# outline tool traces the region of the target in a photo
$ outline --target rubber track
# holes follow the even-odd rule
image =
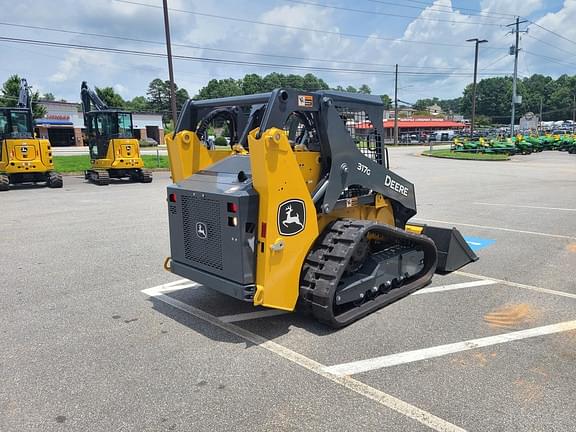
[[[104,170],[94,170],[90,171],[90,180],[97,185],[102,186],[109,185],[110,183],[110,177],[108,171]]]
[[[151,183],[153,179],[152,172],[153,171],[147,170],[142,170],[140,176],[140,182],[143,183]]]
[[[5,174],[0,174],[0,191],[8,191],[9,189],[9,182],[10,184],[9,176]]]
[[[437,262],[437,253],[435,245],[432,240],[425,236],[411,233],[388,225],[383,225],[373,221],[361,220],[342,219],[334,222],[326,228],[306,258],[301,274],[300,293],[300,307],[309,312],[318,320],[323,323],[335,328],[343,327],[415,291],[428,285],[435,271]],[[425,265],[419,276],[408,279],[406,285],[393,289],[386,293],[381,293],[359,305],[338,315],[334,314],[334,299],[342,275],[359,242],[368,231],[374,231],[399,240],[411,241],[424,249]]]
[[[53,188],[62,188],[63,186],[63,180],[61,174],[58,173],[54,171],[52,171],[48,173],[48,179],[47,183],[48,187]]]

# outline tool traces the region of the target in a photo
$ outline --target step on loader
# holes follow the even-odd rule
[[[416,212],[414,185],[389,169],[388,154],[383,144],[382,103],[378,97],[329,91],[307,92],[278,88],[270,93],[199,101],[189,100],[182,110],[174,135],[167,138],[173,183],[167,190],[171,253],[164,266],[173,273],[254,305],[292,311],[298,306],[323,323],[336,328],[345,326],[427,285],[436,271],[451,271],[477,259],[457,230],[408,224]],[[211,144],[213,131],[224,131],[229,146],[219,148]]]
[[[54,170],[51,145],[48,139],[37,139],[34,134],[33,120],[30,91],[26,79],[21,79],[18,105],[14,108],[0,108],[0,191],[9,191],[10,184],[33,183],[44,183],[51,188],[62,188],[63,184],[62,176]]]
[[[97,185],[109,185],[111,178],[127,178],[137,182],[146,183],[152,183],[152,171],[144,169],[144,162],[140,155],[139,141],[134,137],[132,113],[109,108],[94,91],[92,91],[84,80],[81,85],[81,97],[84,117],[87,133],[91,168],[85,172],[85,179]]]

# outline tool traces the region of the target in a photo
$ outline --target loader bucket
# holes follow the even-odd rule
[[[464,239],[459,231],[455,228],[443,228],[425,225],[411,224],[406,226],[406,230],[416,231],[432,239],[436,246],[438,253],[438,257],[437,272],[451,272],[456,270],[471,262],[478,261],[478,256],[472,250]]]

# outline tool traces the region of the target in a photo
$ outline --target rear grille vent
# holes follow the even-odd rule
[[[185,258],[194,263],[199,263],[217,269],[222,270],[221,214],[220,206],[220,202],[212,199],[182,195],[182,212],[184,239],[184,246]]]
[[[177,213],[177,209],[176,205],[172,204],[170,205],[169,206],[169,213],[172,215],[176,215]]]

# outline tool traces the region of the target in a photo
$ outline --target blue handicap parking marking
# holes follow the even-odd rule
[[[496,242],[495,241],[495,240],[490,239],[486,239],[475,237],[465,237],[464,239],[473,251],[475,252],[479,250],[489,246]]]

